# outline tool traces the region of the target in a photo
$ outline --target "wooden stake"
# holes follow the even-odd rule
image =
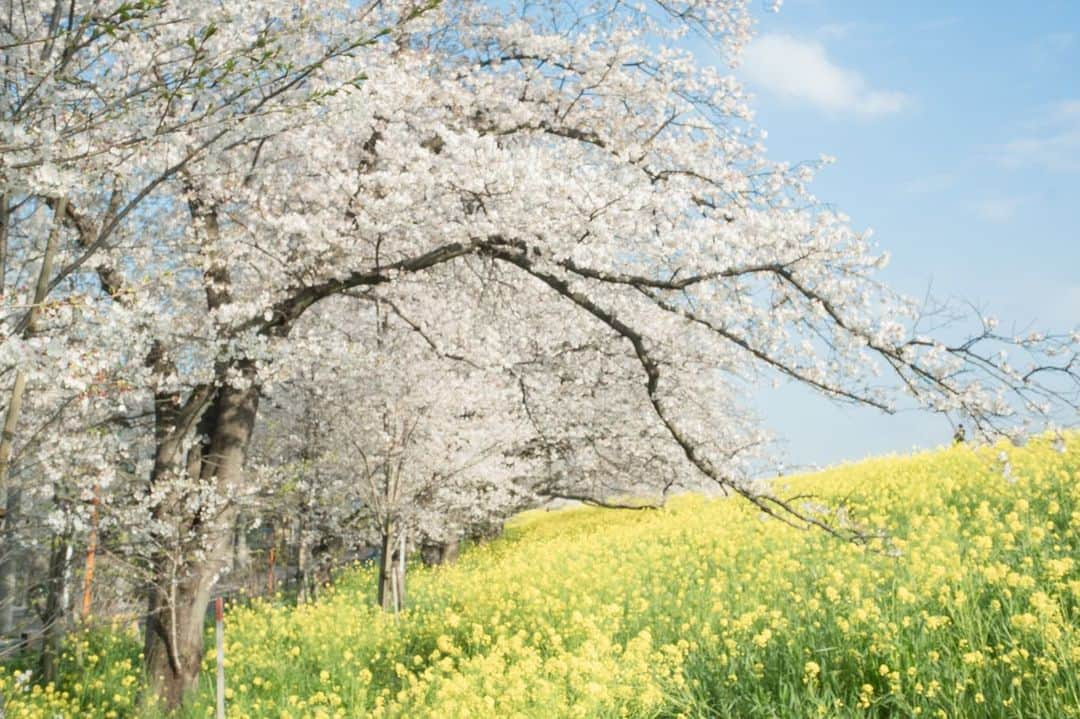
[[[96,557],[98,517],[98,507],[100,500],[100,491],[99,486],[95,485],[93,490],[94,494],[92,501],[91,524],[87,550],[83,585],[82,606],[81,616],[84,621],[90,618],[92,599],[92,586]]]
[[[221,597],[216,597],[215,603],[216,647],[217,666],[216,707],[216,719],[225,719],[225,683],[224,658],[223,600]]]
[[[275,570],[276,550],[276,546],[271,546],[269,550],[269,570],[267,587],[268,585],[268,594],[273,595],[275,588]]]

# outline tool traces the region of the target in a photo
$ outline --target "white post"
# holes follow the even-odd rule
[[[225,719],[225,683],[224,660],[223,598],[217,597],[215,603],[216,647],[217,668],[216,719]]]
[[[400,536],[399,563],[399,580],[400,584],[399,593],[399,604],[401,609],[403,609],[406,596],[405,587],[406,565],[406,559],[405,555],[406,547],[406,531],[403,529]]]
[[[389,573],[389,581],[391,597],[391,601],[394,613],[395,620],[400,609],[400,602],[398,588],[397,571],[391,559],[388,575]]]

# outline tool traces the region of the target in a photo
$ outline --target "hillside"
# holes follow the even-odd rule
[[[842,543],[819,532],[799,531],[762,516],[741,500],[680,497],[662,511],[569,510],[526,513],[512,523],[504,539],[469,550],[456,565],[410,572],[411,609],[397,618],[372,607],[373,574],[365,568],[348,571],[322,601],[298,608],[259,601],[227,609],[229,717],[894,717],[1080,717],[1080,439],[1073,435],[1065,448],[1040,439],[1021,449],[959,447],[910,457],[879,458],[785,481],[791,491],[812,493],[825,503],[843,502],[852,521],[885,528],[890,539],[869,548]],[[65,682],[59,689],[14,691],[10,669],[0,679],[9,717],[130,716],[139,687],[135,638],[119,631],[87,635],[74,642],[65,657]],[[209,660],[192,717],[212,716],[212,665]]]

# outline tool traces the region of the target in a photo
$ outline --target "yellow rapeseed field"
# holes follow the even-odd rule
[[[886,457],[781,481],[787,493],[812,493],[821,504],[844,507],[849,521],[886,530],[888,538],[869,547],[843,543],[818,531],[799,531],[762,515],[744,501],[683,496],[661,511],[570,510],[526,513],[511,523],[505,539],[470,549],[456,565],[410,573],[411,609],[396,618],[371,606],[374,580],[370,569],[350,570],[319,602],[297,608],[263,600],[230,607],[226,618],[229,718],[686,717],[1080,717],[1080,437],[1069,435],[1065,444],[1042,438],[1023,448],[961,446],[911,457]],[[100,630],[73,637],[64,659],[64,678],[59,688],[20,683],[11,667],[0,678],[8,719],[134,716],[140,684],[136,641],[120,630]],[[204,681],[186,716],[213,716],[212,657],[208,655]]]

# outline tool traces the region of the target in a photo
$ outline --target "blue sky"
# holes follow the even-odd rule
[[[1067,330],[1080,325],[1080,2],[876,2],[833,0],[786,0],[780,13],[769,13],[759,0],[757,34],[737,72],[755,96],[758,124],[769,132],[767,144],[772,158],[796,161],[831,154],[839,161],[821,174],[814,186],[817,196],[849,214],[856,228],[873,228],[876,242],[893,256],[884,278],[905,293],[922,296],[930,283],[936,296],[970,299],[1009,326]],[[868,410],[838,407],[797,388],[764,393],[759,407],[786,442],[790,465],[823,465],[879,453],[931,446],[947,441],[952,430],[943,418],[919,414],[885,417]]]

